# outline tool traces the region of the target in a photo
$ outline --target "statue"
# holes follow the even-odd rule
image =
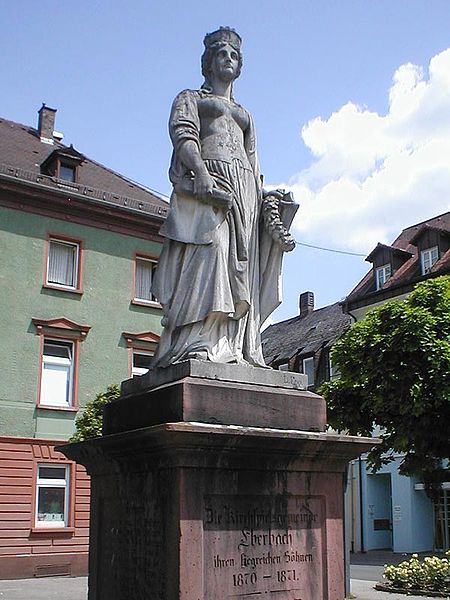
[[[293,250],[295,243],[288,230],[298,206],[294,203],[291,195],[280,190],[263,192],[256,151],[256,138],[251,114],[233,99],[233,82],[239,77],[242,65],[241,38],[232,28],[223,27],[205,36],[201,70],[205,80],[200,90],[184,90],[174,99],[168,126],[174,149],[169,174],[173,187],[170,213],[160,232],[165,240],[151,290],[162,305],[164,329],[151,368],[162,367],[191,358],[223,363],[234,363],[265,367],[260,340],[260,326],[280,303],[279,279],[283,252]]]

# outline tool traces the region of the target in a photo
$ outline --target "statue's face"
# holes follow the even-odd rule
[[[213,76],[225,81],[233,81],[237,76],[239,64],[239,54],[231,45],[225,44],[218,49],[213,58],[211,68]]]

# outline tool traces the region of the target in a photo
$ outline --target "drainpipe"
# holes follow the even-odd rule
[[[355,465],[355,461],[350,462],[351,470],[351,486],[350,490],[351,496],[351,547],[350,551],[355,554],[356,539],[357,535],[356,534],[356,484]]]
[[[353,318],[353,323],[356,323],[357,322],[357,318],[349,311],[347,310],[345,311],[351,318],[352,320]]]
[[[348,498],[347,494],[349,487],[349,482],[351,486],[350,474],[351,464],[349,464],[346,471],[343,475],[343,487],[344,491],[342,499],[343,504],[342,508],[343,520],[344,554],[345,580],[345,597],[350,596],[350,546],[348,536],[349,531],[348,530]]]
[[[366,552],[365,548],[364,529],[364,517],[363,498],[362,475],[362,461],[360,456],[358,457],[359,475],[359,501],[360,523],[361,551],[362,553]],[[354,323],[358,322],[357,321],[357,317],[348,310],[348,303],[344,303],[343,310],[350,316]]]
[[[360,520],[361,550],[362,554],[366,552],[365,548],[364,531],[364,518],[363,502],[362,473],[362,462],[361,457],[358,458],[359,464],[359,496]]]

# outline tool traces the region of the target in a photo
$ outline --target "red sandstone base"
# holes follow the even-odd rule
[[[89,600],[343,600],[345,596],[343,502],[347,462],[373,446],[375,440],[300,430],[303,420],[306,427],[326,425],[324,411],[315,423],[306,403],[318,400],[296,392],[289,399],[276,390],[236,383],[236,395],[243,403],[244,425],[216,424],[186,421],[148,425],[154,409],[145,408],[146,422],[143,428],[108,435],[93,441],[65,446],[62,451],[69,457],[86,466],[91,478],[91,506]],[[213,407],[222,401],[221,417],[226,419],[226,403],[216,382],[210,382],[210,400],[205,403],[208,381],[201,380],[201,403],[196,397],[191,378],[184,386],[189,395],[183,397],[183,386],[166,386],[167,393],[178,395],[165,398],[169,406],[177,406],[173,398],[180,398],[181,412],[194,410],[206,420],[205,406]],[[292,410],[297,402],[296,429],[280,428],[280,416],[276,416],[277,429],[267,425],[272,408],[266,397],[268,393],[277,395],[279,405]],[[129,395],[118,402],[109,421],[113,430],[121,430],[119,415],[125,413]],[[164,401],[164,392],[132,400],[132,422],[136,426],[139,402]],[[252,405],[265,426],[249,427],[248,423]],[[237,415],[235,403],[231,403],[233,421]]]
[[[88,573],[88,552],[70,553],[61,552],[59,555],[55,554],[25,554],[21,556],[2,556],[0,560],[0,580],[19,579],[29,579],[42,577],[57,576],[85,577]]]

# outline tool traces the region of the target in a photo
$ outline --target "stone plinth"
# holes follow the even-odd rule
[[[104,437],[84,443],[65,446],[61,449],[69,457],[86,466],[92,480],[89,600],[215,600],[260,598],[270,600],[341,600],[345,597],[344,582],[343,494],[347,462],[375,444],[374,440],[304,430],[324,427],[325,413],[314,421],[313,412],[307,410],[308,401],[321,412],[319,397],[294,387],[279,389],[259,383],[221,381],[193,376],[191,371],[177,382],[164,383],[152,390],[139,389],[134,395],[129,393],[108,409]],[[167,415],[175,415],[178,421],[157,423]],[[220,423],[207,423],[208,410]],[[138,424],[139,406],[145,417],[142,425]],[[250,426],[252,411],[259,426]],[[244,425],[239,423],[239,404]],[[278,427],[269,426],[270,416]],[[308,427],[298,428],[302,421]],[[196,415],[196,421],[186,419]]]
[[[183,361],[166,368],[160,368],[150,371],[145,375],[127,380],[122,383],[122,391],[123,395],[135,394],[143,390],[147,390],[188,377],[226,382],[249,384],[290,389],[305,390],[307,385],[307,376],[304,374],[285,371],[279,371],[268,368],[259,368],[241,365],[216,363],[192,359]]]
[[[143,376],[122,382],[122,398],[105,407],[103,434],[112,434],[167,422],[189,421],[230,425],[240,425],[311,431],[324,431],[326,427],[326,406],[323,398],[305,389],[305,375],[274,370],[189,360],[165,369],[158,369]]]

